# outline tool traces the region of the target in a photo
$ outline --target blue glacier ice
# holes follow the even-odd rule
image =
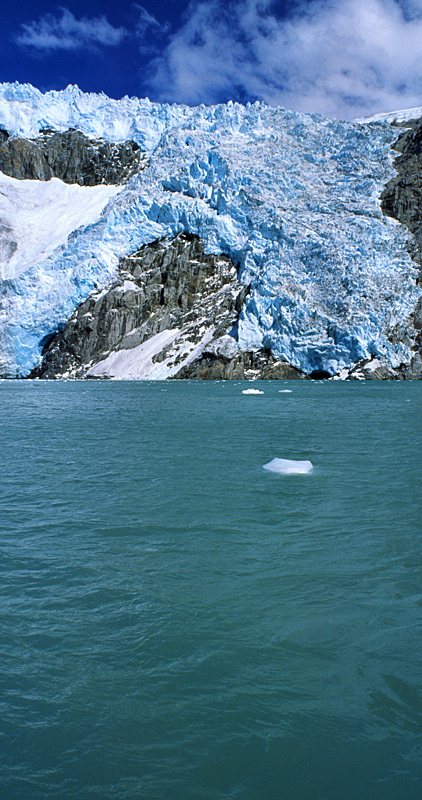
[[[0,85],[0,125],[14,135],[33,137],[46,127],[64,131],[73,126],[90,137],[116,141],[132,138],[149,154],[149,166],[107,201],[95,221],[76,228],[46,257],[29,258],[25,269],[2,280],[0,316],[0,366],[3,374],[24,375],[39,361],[41,340],[65,321],[80,301],[112,280],[121,257],[158,238],[186,231],[203,237],[208,252],[228,254],[239,267],[240,281],[252,285],[235,332],[240,349],[269,348],[274,355],[307,372],[323,370],[333,375],[363,358],[384,357],[394,366],[410,360],[413,331],[409,317],[422,291],[416,285],[417,271],[408,254],[408,233],[399,223],[382,215],[379,198],[384,185],[394,174],[391,146],[398,134],[387,121],[345,122],[256,103],[193,107],[155,104],[146,99],[126,98],[119,100],[81,92],[76,86],[43,94],[29,85],[5,84]]]

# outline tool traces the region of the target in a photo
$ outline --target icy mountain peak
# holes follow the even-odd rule
[[[420,119],[422,116],[422,107],[415,107],[413,108],[381,113],[358,119],[354,122],[365,124],[376,122],[388,123],[390,124],[407,122]]]

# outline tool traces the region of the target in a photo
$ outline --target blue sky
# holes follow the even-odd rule
[[[114,2],[95,0],[64,0],[60,4],[46,0],[12,0],[0,13],[0,81],[30,82],[43,91],[65,88],[69,83],[78,85],[85,91],[103,92],[116,98],[126,95],[149,96],[151,100],[194,104],[257,100],[302,111],[319,112],[331,116],[349,118],[385,111],[422,105],[422,0],[239,0],[144,0],[140,2]]]

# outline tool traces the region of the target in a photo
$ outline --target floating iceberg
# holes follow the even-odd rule
[[[247,390],[242,390],[242,394],[252,395],[263,394],[265,393],[261,390],[255,389],[245,389]]]
[[[312,462],[307,460],[302,461],[274,458],[273,460],[262,466],[266,470],[280,474],[307,474],[311,472],[313,468]]]

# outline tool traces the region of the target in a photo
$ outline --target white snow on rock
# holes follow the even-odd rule
[[[206,353],[211,354],[217,357],[223,357],[230,359],[236,356],[239,351],[235,341],[232,336],[226,334],[211,342],[206,348]]]
[[[363,359],[374,357],[386,359],[394,366],[410,360],[412,340],[406,335],[410,316],[422,291],[416,284],[417,271],[408,253],[408,233],[400,224],[382,215],[379,198],[383,187],[393,174],[391,145],[398,133],[385,121],[351,123],[256,104],[232,104],[195,108],[155,104],[135,98],[112,100],[103,95],[84,94],[76,87],[44,94],[28,85],[0,85],[0,125],[14,135],[36,136],[43,127],[65,130],[73,126],[91,137],[115,141],[132,138],[149,153],[150,164],[100,210],[100,198],[91,224],[74,219],[75,228],[66,241],[47,250],[47,243],[19,262],[19,274],[4,284],[0,312],[0,374],[26,374],[39,361],[41,340],[66,320],[81,300],[108,283],[116,274],[119,258],[158,238],[186,231],[204,238],[208,252],[228,254],[239,267],[240,281],[252,285],[238,322],[238,349],[268,348],[273,356],[309,373],[321,369],[333,375]]]
[[[422,115],[422,107],[413,107],[415,108],[401,110],[390,112],[379,113],[374,115],[354,120],[359,123],[381,122],[396,123],[406,122],[419,119]]]
[[[273,460],[263,465],[263,468],[268,471],[286,475],[293,474],[309,474],[313,468],[312,462],[307,460],[302,461],[274,458]]]
[[[202,338],[195,342],[190,339],[189,328],[181,330],[177,328],[162,331],[152,336],[141,344],[129,349],[122,349],[109,352],[104,359],[92,366],[86,373],[87,378],[105,378],[119,380],[164,380],[173,376],[180,370],[180,364],[189,364],[196,359],[207,345],[214,332],[212,328],[203,330]]]
[[[142,344],[128,350],[113,351],[103,360],[92,367],[87,373],[86,378],[106,378],[118,380],[158,380],[167,378],[171,374],[165,362],[159,363],[154,363],[153,358],[165,347],[172,344],[180,332],[178,329],[161,331]],[[174,371],[178,370],[177,366]]]
[[[97,221],[110,198],[116,195],[123,187],[102,185],[90,187],[66,184],[55,177],[46,182],[33,180],[21,181],[0,173],[0,279],[15,279],[31,265],[48,258],[56,248],[65,243],[73,231]]]

